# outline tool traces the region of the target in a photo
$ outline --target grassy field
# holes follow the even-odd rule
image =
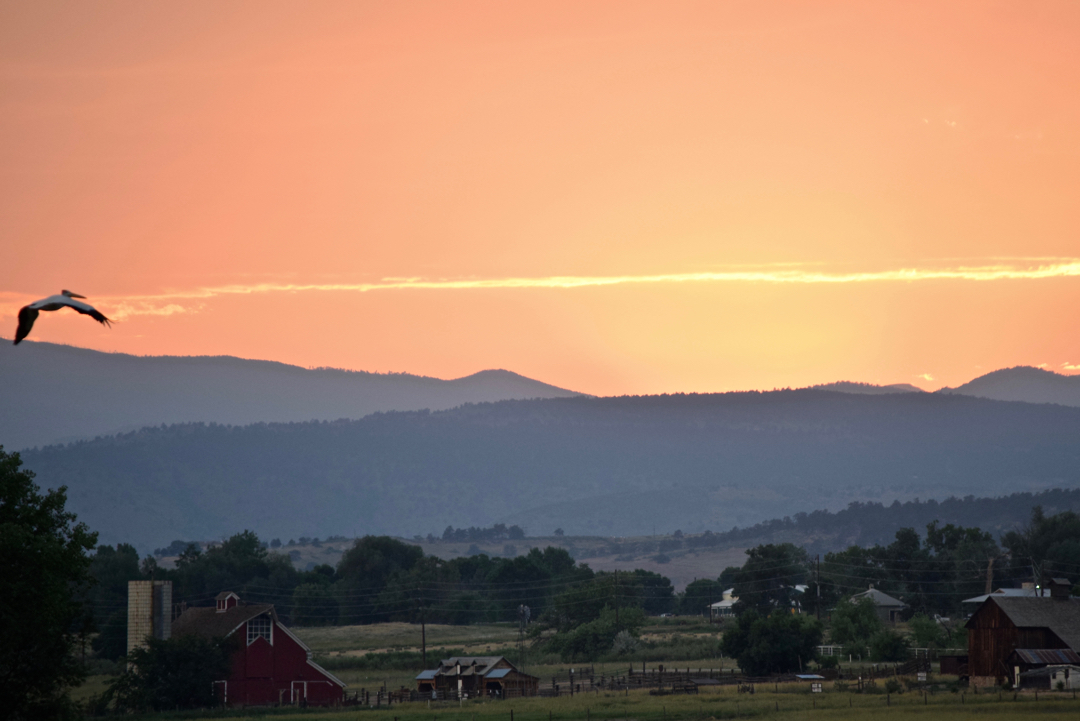
[[[419,703],[395,705],[390,709],[351,708],[347,710],[293,709],[269,709],[160,714],[146,718],[204,718],[257,719],[280,716],[341,721],[632,721],[690,721],[739,718],[812,719],[816,720],[917,718],[932,719],[1080,719],[1080,703],[1071,693],[1040,693],[1037,701],[1032,693],[975,694],[944,691],[926,697],[914,691],[891,695],[848,693],[826,683],[825,693],[811,695],[808,683],[792,683],[758,687],[756,694],[741,694],[732,686],[707,688],[697,695],[650,696],[647,691],[585,693],[572,697],[516,699],[507,701],[472,700],[461,703]],[[419,646],[419,626],[390,623],[368,626],[293,629],[314,651],[317,659],[339,659],[358,654],[391,650],[416,650]],[[471,626],[428,626],[429,667],[440,658],[440,648],[465,648],[478,655],[514,645],[518,632],[512,624]],[[332,671],[348,685],[348,694],[365,690],[412,688],[418,668],[384,671],[342,668]],[[717,627],[693,618],[651,619],[642,636],[663,644],[715,635]],[[554,675],[564,678],[571,664],[547,663],[538,658],[526,668],[546,685]],[[664,660],[666,668],[730,668],[731,659],[673,660]],[[79,701],[103,691],[111,676],[93,676],[72,695]],[[626,673],[628,662],[595,664],[595,675],[620,675]]]
[[[291,630],[309,646],[315,654],[351,653],[356,654],[392,650],[419,650],[421,645],[421,628],[419,624],[397,623],[383,623],[363,626],[292,628]],[[516,643],[518,635],[517,625],[508,623],[463,626],[428,624],[426,628],[427,645],[430,650],[442,647],[469,648],[471,653],[482,654],[485,648],[496,648]]]
[[[585,694],[557,699],[534,698],[505,701],[473,701],[430,706],[425,703],[401,704],[388,709],[308,710],[291,709],[235,711],[231,713],[213,712],[210,717],[233,719],[259,719],[281,716],[330,721],[523,721],[689,721],[744,718],[809,719],[814,721],[896,719],[986,720],[1031,718],[1073,721],[1080,716],[1080,702],[1069,693],[1040,693],[1037,702],[1033,694],[1003,695],[938,694],[927,698],[918,693],[863,695],[829,690],[821,694],[810,694],[806,684],[789,684],[777,693],[772,690],[740,695],[732,686],[695,695],[651,696],[646,692]],[[161,714],[150,718],[206,718],[206,714]]]

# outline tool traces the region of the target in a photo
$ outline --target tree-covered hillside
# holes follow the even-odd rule
[[[146,551],[176,538],[216,538],[246,526],[269,536],[387,533],[409,536],[449,525],[517,524],[531,534],[561,527],[569,534],[626,535],[650,531],[724,529],[816,508],[839,510],[850,503],[976,494],[984,496],[1080,485],[1080,409],[934,394],[857,395],[805,389],[794,391],[608,398],[572,398],[471,405],[448,411],[377,414],[360,420],[230,427],[196,424],[151,428],[126,435],[24,453],[44,485],[69,485],[72,508],[102,533],[103,542],[133,541]]]

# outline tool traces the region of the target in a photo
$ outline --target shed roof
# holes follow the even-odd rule
[[[1080,664],[1080,654],[1071,649],[1015,649],[1014,652],[1023,663],[1034,664]]]
[[[1060,665],[1048,666],[1037,669],[1033,669],[1020,674],[1021,679],[1028,679],[1053,675],[1065,669],[1069,669],[1073,672],[1080,672],[1080,666],[1070,664]]]
[[[495,669],[489,672],[485,677],[493,679],[502,678],[513,672],[515,670],[508,668],[501,668],[499,669]]]
[[[172,636],[196,635],[207,637],[227,637],[250,619],[269,613],[276,624],[277,618],[273,604],[245,604],[241,602],[234,606],[220,613],[215,607],[190,607],[172,622]]]
[[[1040,597],[998,597],[992,596],[985,602],[996,604],[1015,626],[1021,628],[1047,628],[1052,632],[1074,651],[1080,651],[1080,599],[1072,598],[1068,599]],[[966,624],[970,628],[978,613]]]
[[[869,590],[856,594],[851,597],[851,601],[857,601],[863,598],[870,598],[876,606],[881,606],[902,608],[907,604],[897,599],[874,588],[870,588]]]
[[[415,680],[430,680],[434,679],[437,671],[437,669],[431,669],[429,670],[425,670],[423,671],[415,677]]]

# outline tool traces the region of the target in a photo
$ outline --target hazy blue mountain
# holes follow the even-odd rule
[[[1080,408],[1001,402],[958,395],[915,393],[868,395],[804,389],[791,391],[606,398],[581,397],[468,405],[443,412],[384,412],[354,421],[255,425],[231,427],[191,424],[151,428],[120,436],[26,452],[23,457],[45,487],[70,486],[70,508],[102,535],[102,542],[130,541],[147,551],[179,538],[212,540],[248,527],[267,537],[426,533],[448,526],[517,524],[532,534],[545,534],[560,526],[569,534],[622,536],[653,532],[725,530],[814,509],[840,510],[850,503],[989,495],[1080,487]]]
[[[923,390],[911,384],[904,383],[885,385],[878,385],[866,383],[846,381],[841,381],[811,386],[813,389],[828,390],[847,393],[879,395],[880,394],[903,393],[923,393]]]
[[[328,369],[311,370],[280,363],[227,357],[145,357],[101,352],[69,346],[27,341],[16,347],[7,342],[0,343],[0,441],[9,450],[135,430],[150,425],[196,422],[235,424],[359,418],[378,411],[454,408],[465,403],[530,398],[568,397],[575,393],[502,370],[489,370],[452,381],[406,374],[379,374]]]
[[[1011,368],[994,371],[955,388],[944,388],[937,392],[945,394],[958,394],[1007,401],[1019,401],[1033,403],[1052,403],[1070,406],[1080,406],[1080,376],[1068,376],[1039,368],[1027,366],[1018,366]]]

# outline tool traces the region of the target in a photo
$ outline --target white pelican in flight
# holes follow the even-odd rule
[[[106,326],[110,326],[110,320],[100,312],[90,305],[74,299],[86,297],[67,290],[62,290],[60,295],[51,296],[35,302],[21,308],[18,315],[18,324],[14,344],[18,344],[29,334],[40,311],[55,311],[65,307],[72,308],[80,313],[88,315]]]

